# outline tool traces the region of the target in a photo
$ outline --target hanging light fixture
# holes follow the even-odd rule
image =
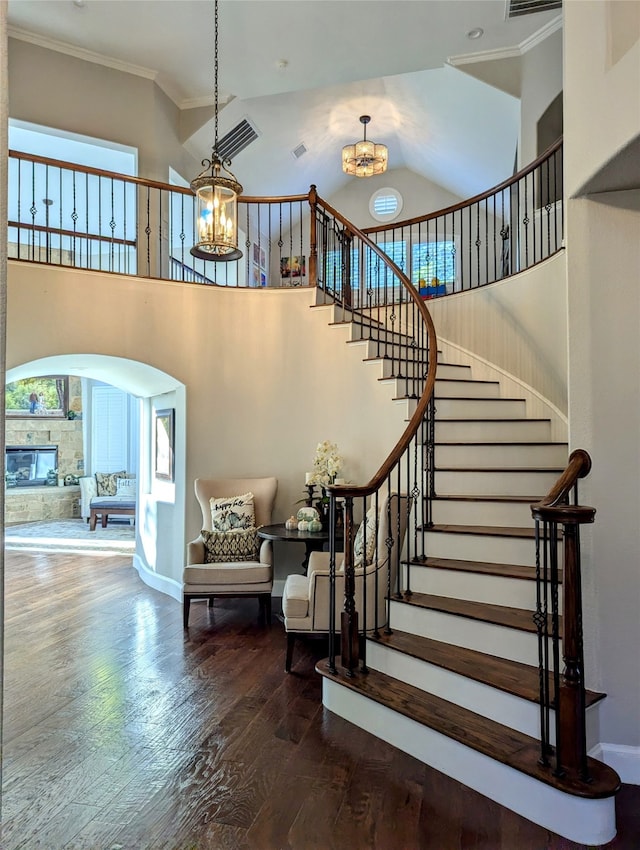
[[[351,145],[344,146],[342,150],[342,166],[343,172],[356,177],[367,177],[384,173],[387,169],[388,159],[388,150],[385,144],[377,144],[366,139],[366,128],[371,119],[369,115],[362,115],[359,120],[364,126],[364,136],[363,140]]]
[[[190,254],[203,260],[222,261],[237,260],[243,256],[237,245],[238,234],[237,221],[237,199],[244,189],[233,174],[225,167],[231,165],[231,160],[222,160],[218,151],[218,123],[219,103],[218,80],[219,58],[218,44],[219,20],[218,0],[214,0],[215,33],[214,42],[214,98],[215,132],[211,158],[202,161],[205,170],[191,182],[190,186],[196,197],[196,243],[191,249]]]

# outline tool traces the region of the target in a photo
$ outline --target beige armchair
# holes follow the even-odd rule
[[[208,599],[210,608],[216,596],[234,597],[245,596],[258,597],[261,620],[271,621],[271,596],[273,581],[273,558],[271,541],[261,541],[257,560],[228,561],[205,563],[205,544],[202,534],[198,538],[187,544],[187,562],[183,572],[183,616],[184,628],[188,627],[191,599]],[[195,491],[202,513],[202,528],[206,531],[212,531],[210,498],[219,499],[253,493],[256,526],[270,524],[277,488],[277,479],[273,477],[265,478],[205,479],[195,479]]]
[[[380,501],[375,550],[372,562],[366,568],[360,567],[355,569],[355,600],[362,630],[364,588],[366,585],[367,632],[375,628],[377,610],[377,624],[380,628],[387,623],[387,611],[386,600],[389,568],[391,572],[392,591],[396,580],[398,559],[403,547],[411,501],[406,496],[393,493]],[[287,577],[283,593],[282,605],[287,636],[286,672],[290,673],[296,637],[328,633],[330,601],[329,552],[311,552],[307,575],[292,574]],[[341,554],[337,563],[335,587],[336,609],[336,632],[340,631],[340,614],[343,609],[344,593],[344,562]],[[387,545],[387,538],[394,540],[389,556]]]

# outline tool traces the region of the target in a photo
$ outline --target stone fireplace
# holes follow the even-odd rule
[[[51,483],[49,477],[55,473],[55,482],[57,486],[58,468],[58,447],[54,445],[44,446],[5,446],[5,479],[7,487],[44,486]]]
[[[12,416],[5,419],[6,443],[11,452],[16,455],[15,462],[16,469],[9,472],[18,472],[24,484],[6,482],[5,497],[5,523],[10,523],[79,517],[79,485],[59,486],[46,485],[46,470],[57,468],[57,478],[63,478],[67,475],[82,476],[84,471],[83,432],[81,382],[79,378],[69,377],[69,406],[76,414],[76,418],[20,417]],[[52,458],[40,453],[55,450],[56,454],[54,465],[50,466]]]

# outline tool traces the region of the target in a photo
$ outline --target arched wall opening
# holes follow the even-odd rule
[[[170,375],[142,362],[108,355],[86,354],[57,355],[33,360],[7,370],[6,383],[29,377],[62,374],[97,381],[114,386],[139,400],[137,468],[138,496],[134,566],[145,583],[181,602],[181,572],[184,556],[185,534],[186,426],[186,393],[184,384]],[[156,411],[173,411],[174,435],[173,480],[157,476],[155,466],[155,427]]]

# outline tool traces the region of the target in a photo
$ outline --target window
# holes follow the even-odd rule
[[[412,245],[411,254],[411,281],[416,287],[423,286],[429,286],[435,277],[442,284],[448,284],[452,286],[455,281],[456,273],[455,259],[456,255],[455,243],[452,239],[434,242],[423,242]]]
[[[366,274],[363,282],[360,277],[360,260],[361,252],[356,248],[351,248],[350,259],[351,268],[350,281],[352,288],[358,289],[361,283],[365,289],[380,289],[388,286],[397,285],[396,277],[388,266],[382,261],[378,255],[365,245],[364,252]],[[343,281],[343,258],[341,250],[332,250],[325,253],[324,274],[324,282],[328,289],[333,290],[340,289]],[[406,273],[406,243],[402,241],[383,243],[378,246]]]
[[[402,210],[403,204],[403,199],[401,195],[396,189],[386,187],[378,190],[372,194],[369,204],[369,212],[374,219],[380,222],[388,222],[396,218]]]
[[[417,289],[438,288],[426,295],[442,295],[453,290],[456,278],[456,247],[454,239],[412,244],[404,240],[379,243],[380,249],[406,274]],[[350,260],[350,287],[355,292],[360,292],[360,300],[379,303],[391,298],[391,289],[399,286],[396,276],[374,251],[365,246],[364,250],[351,249]],[[320,270],[328,290],[340,291],[343,287],[343,253],[339,250],[331,250],[324,255],[324,267]],[[365,274],[361,278],[360,265],[363,256],[365,264]]]

